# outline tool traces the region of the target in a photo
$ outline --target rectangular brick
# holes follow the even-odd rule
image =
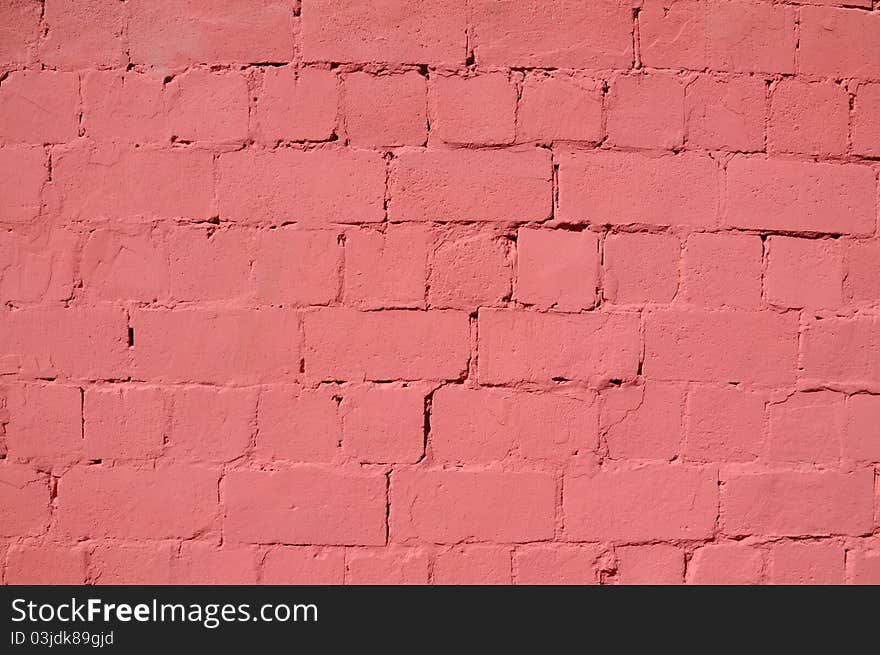
[[[336,380],[457,379],[466,371],[470,347],[468,316],[462,312],[439,310],[429,312],[397,310],[378,312],[360,312],[339,308],[331,308],[307,313],[304,318],[305,330],[305,368],[307,376],[314,380]]]
[[[13,463],[7,460],[0,463],[0,536],[14,538],[37,536],[43,533],[49,524],[51,504],[50,495],[50,478],[28,465]]]
[[[717,515],[717,475],[714,469],[678,465],[658,464],[634,469],[599,470],[591,473],[565,475],[563,487],[563,506],[565,534],[568,539],[583,541],[639,542],[652,540],[703,539],[712,536]]]
[[[584,381],[634,378],[637,372],[640,350],[639,319],[637,314],[586,313],[582,314],[560,314],[510,310],[481,309],[479,315],[479,378],[482,383],[494,384],[527,381],[548,383],[555,379]]]
[[[770,385],[793,384],[797,370],[798,322],[796,315],[759,312],[664,310],[649,315],[646,321],[644,370],[646,376],[660,379],[717,382],[740,382]]]
[[[872,469],[862,469],[847,473],[834,471],[812,472],[779,472],[734,474],[724,482],[722,496],[722,530],[727,535],[795,536],[854,535],[868,534],[872,531],[873,515],[874,473]]]
[[[859,165],[777,160],[749,157],[736,157],[727,165],[726,206],[725,224],[734,227],[755,229],[852,234],[868,234],[874,231],[876,220],[876,175],[869,167]]]
[[[385,543],[386,479],[382,474],[321,468],[307,465],[277,471],[233,471],[227,474],[224,485],[224,499],[225,505],[224,534],[230,542],[335,545],[381,545]]]
[[[253,384],[257,382],[297,378],[300,368],[300,348],[299,317],[295,312],[283,309],[263,308],[257,311],[227,309],[135,310],[130,318],[134,331],[133,370],[138,378],[151,381],[198,382]]]
[[[256,151],[249,149],[223,154],[219,160],[219,201],[221,218],[232,221],[276,224],[292,222],[322,225],[337,223],[364,223],[382,221],[384,217],[385,166],[380,153],[364,151],[322,150],[304,151],[285,148],[271,151]]]
[[[549,152],[540,148],[527,151],[469,150],[407,150],[400,155],[392,175],[389,218],[394,221],[495,221],[518,222],[543,220],[550,217],[552,196],[552,170]]]
[[[547,539],[553,537],[556,484],[552,474],[540,472],[522,472],[439,470],[418,471],[402,470],[391,474],[391,500],[390,533],[392,541],[415,540],[438,543],[457,543],[463,541],[523,542]]]
[[[880,383],[880,360],[874,355],[880,348],[880,320],[867,316],[855,318],[841,318],[833,317],[811,321],[803,332],[802,376],[807,382],[840,383],[860,387],[876,388]]]
[[[576,153],[560,153],[555,157],[559,167],[558,218],[564,222],[593,224],[635,225],[639,224],[708,227],[717,225],[720,189],[720,173],[716,163],[708,156],[692,153],[662,156],[632,152],[595,151]]]
[[[880,51],[875,46],[880,35],[880,14],[846,8],[806,7],[800,11],[800,28],[798,61],[799,71],[811,75],[836,78],[850,78],[877,79],[880,68]]]
[[[34,220],[40,212],[42,192],[42,187],[48,178],[47,155],[41,147],[2,147],[0,150],[0,214],[0,223],[28,223]]]
[[[59,534],[75,538],[187,539],[215,525],[218,509],[217,495],[219,472],[204,467],[176,465],[157,469],[140,469],[122,466],[102,466],[75,467],[66,472],[58,482],[57,514]]]

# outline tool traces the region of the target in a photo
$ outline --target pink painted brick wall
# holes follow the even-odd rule
[[[0,10],[0,572],[5,583],[880,583],[880,235],[877,228],[880,126],[880,4],[871,0],[548,0],[393,0],[376,4],[347,0],[5,0]]]

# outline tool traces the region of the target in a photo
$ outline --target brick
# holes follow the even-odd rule
[[[427,299],[430,307],[474,310],[480,306],[500,303],[511,294],[513,273],[506,242],[489,234],[462,235],[458,236],[449,235],[436,246],[431,259]]]
[[[593,397],[575,398],[549,393],[532,393],[503,389],[471,389],[457,385],[443,387],[433,393],[429,439],[432,455],[437,461],[447,463],[485,463],[504,459],[512,454],[528,459],[563,462],[574,454],[595,451],[598,445],[597,422],[597,405]]]
[[[78,387],[50,384],[28,384],[7,388],[6,397],[9,419],[6,429],[6,440],[10,456],[14,459],[36,459],[41,462],[67,464],[81,457],[83,448],[82,393]]]
[[[128,40],[131,62],[168,68],[179,68],[201,63],[213,64],[228,63],[284,63],[292,60],[294,52],[294,15],[287,0],[227,0],[221,4],[206,5],[198,0],[135,0],[129,8]]]
[[[238,222],[271,222],[275,224],[293,221],[313,225],[337,223],[377,222],[384,219],[385,167],[380,155],[374,152],[331,150],[302,151],[289,149],[258,151],[247,149],[223,154],[219,160],[220,184],[218,188],[221,218]]]
[[[50,496],[50,480],[48,476],[35,470],[31,466],[4,461],[0,465],[0,536],[18,538],[38,535],[43,533],[49,526],[51,501]]]
[[[243,73],[227,71],[213,72],[202,69],[195,69],[177,76],[164,86],[166,100],[168,129],[172,138],[184,141],[242,142],[247,135],[249,110],[247,81]],[[213,111],[218,107],[222,107],[222,111]]]
[[[684,447],[685,457],[689,460],[704,462],[744,462],[753,461],[764,453],[765,436],[764,417],[766,400],[765,395],[731,386],[717,387],[699,385],[693,387],[688,396],[686,437]]]
[[[76,262],[79,250],[79,237],[75,232],[63,229],[40,229],[32,234],[24,230],[0,232],[0,252],[4,263],[0,270],[0,300],[16,302],[64,301],[72,297],[73,293]]]
[[[368,309],[396,307],[403,308],[417,308],[425,305],[429,235],[426,229],[418,225],[389,225],[384,232],[367,229],[347,231],[345,239],[345,271],[343,287],[343,296],[346,304]]]
[[[302,48],[305,61],[342,62],[374,62],[412,64],[462,64],[466,53],[465,22],[466,12],[463,0],[443,0],[426,5],[413,6],[404,0],[392,0],[382,6],[364,5],[354,0],[317,0],[305,8],[302,17]]]
[[[514,141],[517,97],[517,90],[505,73],[488,73],[473,77],[441,76],[434,80],[434,100],[435,106],[432,124],[432,131],[444,142],[469,145],[488,145],[509,144]]]
[[[475,58],[481,65],[538,68],[629,68],[632,63],[632,11],[630,3],[615,0],[601,3],[583,3],[570,0],[553,0],[539,6],[507,1],[479,0],[470,6]]]
[[[262,584],[330,585],[329,584],[339,585],[343,583],[345,566],[343,550],[311,547],[273,547],[267,554],[263,562],[261,580]]]
[[[767,241],[768,261],[765,273],[766,300],[776,305],[795,308],[833,308],[843,304],[844,268],[840,249],[836,240],[819,240],[772,236]]]
[[[797,363],[798,329],[797,317],[789,314],[728,311],[712,312],[681,310],[664,310],[652,314],[647,318],[645,334],[645,375],[659,379],[717,382],[738,382],[778,385],[790,384],[794,381]]]
[[[120,67],[127,63],[126,48],[124,39],[126,26],[126,8],[120,4],[98,0],[46,0],[43,11],[44,35],[40,43],[40,60],[53,68],[71,69]]]
[[[3,200],[0,210],[0,223],[25,223],[33,221],[40,213],[42,189],[43,185],[48,178],[47,159],[44,149],[32,147],[2,147],[0,151],[0,196]]]
[[[751,309],[758,309],[761,302],[763,245],[759,237],[750,235],[697,233],[689,236],[683,251],[682,281],[679,292],[686,301],[696,305]]]
[[[681,245],[678,239],[672,235],[640,233],[631,234],[619,233],[607,235],[604,244],[604,270],[603,295],[607,300],[619,304],[668,303],[675,297],[679,286],[678,274]]]
[[[0,354],[9,357],[15,370],[25,377],[51,378],[62,377],[94,379],[116,379],[124,377],[128,367],[128,352],[126,318],[123,309],[102,305],[90,307],[67,308],[48,306],[41,306],[4,312],[0,316],[4,339]]]
[[[425,78],[416,72],[388,75],[373,75],[361,72],[356,72],[345,76],[344,81],[346,135],[354,146],[423,146],[427,138],[427,95]]]
[[[880,419],[880,396],[861,394],[856,394],[847,398],[846,417],[846,424],[843,440],[843,454],[846,459],[876,463],[880,461],[880,433],[876,428]]]
[[[527,546],[514,552],[515,583],[522,585],[539,585],[543,584],[564,585],[589,585],[598,583],[598,574],[596,564],[600,552],[597,546],[570,546],[554,544]]]
[[[65,220],[102,220],[207,219],[215,213],[213,205],[213,165],[211,153],[186,149],[168,151],[90,146],[67,150],[53,158],[53,181],[50,187],[52,206]],[[163,184],[157,186],[156,179],[163,179]]]
[[[257,402],[257,391],[252,389],[221,388],[200,386],[176,387],[172,393],[172,406],[170,432],[167,445],[167,454],[173,458],[194,461],[227,462],[242,456],[250,446],[256,430]]]
[[[844,583],[844,564],[845,554],[843,548],[832,542],[781,541],[772,545],[770,552],[769,581],[774,584],[799,585],[838,585]]]
[[[685,87],[676,76],[663,73],[618,76],[612,83],[607,100],[607,130],[609,142],[617,146],[668,149],[672,149],[681,145],[684,135],[684,107]]]
[[[707,9],[707,47],[709,67],[718,70],[776,73],[795,73],[796,31],[796,15],[794,7],[765,3],[719,0],[710,4]]]
[[[599,239],[595,233],[558,230],[542,230],[521,228],[517,235],[517,260],[516,297],[519,302],[545,308],[552,308],[564,311],[573,311],[592,308],[596,302],[596,293],[599,282]]]
[[[875,78],[880,62],[880,52],[872,46],[880,34],[880,17],[869,12],[847,9],[816,7],[804,7],[800,13],[799,46],[798,64],[800,72],[811,75],[839,78]]]
[[[875,224],[876,196],[875,176],[869,168],[859,165],[837,164],[736,157],[727,166],[727,212],[724,223],[733,227],[758,229],[861,234],[872,232]]]
[[[707,37],[707,5],[699,0],[644,0],[638,15],[639,52],[641,61],[646,66],[665,68],[680,68],[700,70],[706,68],[708,48]]]
[[[724,534],[732,535],[793,536],[856,535],[868,533],[872,530],[873,470],[863,470],[846,473],[833,471],[815,472],[778,472],[733,474],[724,484],[722,496],[722,522]]]
[[[707,585],[745,585],[758,584],[761,580],[763,572],[763,557],[761,551],[747,545],[722,543],[714,545],[707,545],[696,550],[688,565],[687,580],[688,584]]]
[[[453,379],[458,379],[467,368],[470,342],[467,314],[451,311],[415,312],[411,311],[359,312],[335,307],[305,314],[305,362],[307,375],[314,380],[332,380]]]
[[[312,68],[296,69],[289,67],[267,69],[263,78],[262,87],[256,107],[256,130],[265,141],[321,141],[330,139],[336,129],[338,101],[337,77],[332,71]]]
[[[793,79],[779,81],[772,92],[768,126],[767,143],[769,152],[788,152],[827,156],[841,155],[846,151],[849,126],[849,96],[843,87],[833,82],[808,83]]]
[[[133,349],[133,369],[141,379],[156,381],[238,383],[244,384],[295,378],[299,371],[300,355],[299,318],[295,313],[284,309],[263,308],[258,311],[227,309],[136,310],[132,312],[131,323],[135,332],[135,345]]]
[[[511,553],[509,548],[495,546],[463,545],[453,547],[438,554],[433,565],[433,583],[442,585],[511,584]]]
[[[563,482],[563,510],[566,539],[580,541],[633,541],[707,538],[713,533],[717,512],[717,476],[713,469],[678,465],[658,464],[634,469],[606,469],[590,474],[567,474]]]
[[[597,143],[602,139],[604,132],[602,122],[603,92],[600,84],[595,79],[557,74],[548,76],[535,74],[526,76],[523,85],[517,113],[517,141],[535,141],[543,143],[558,141],[579,141]]]
[[[423,456],[425,433],[425,392],[422,388],[393,385],[359,385],[344,391],[341,409],[343,451],[360,462],[375,463],[415,463]]]
[[[169,233],[168,248],[170,271],[171,295],[174,300],[193,301],[227,300],[243,296],[249,291],[249,278],[251,266],[251,233],[238,229],[205,229],[201,227],[180,227]]]
[[[0,6],[0,48],[0,64],[7,65],[14,65],[28,62],[31,57],[31,49],[39,38],[40,23],[43,5],[27,0],[12,0]]]
[[[701,148],[735,151],[763,151],[766,114],[766,85],[764,80],[756,76],[717,77],[702,75],[686,87],[685,106],[686,140],[688,145]]]
[[[880,361],[872,357],[865,357],[865,353],[874,353],[880,346],[880,321],[870,317],[858,318],[827,318],[810,322],[803,333],[801,360],[802,376],[805,381],[820,380],[825,384],[832,383],[843,383],[859,386],[875,387],[880,380]]]
[[[22,544],[11,546],[7,554],[5,574],[5,584],[20,585],[83,585],[86,580],[86,554],[84,548],[67,545],[47,544],[26,545]]]
[[[850,583],[860,585],[875,585],[880,584],[880,552],[876,551],[855,551],[851,556],[852,560],[850,578]]]
[[[149,459],[160,455],[169,433],[170,404],[165,393],[160,388],[123,385],[107,385],[87,388],[83,396],[82,404],[82,436],[84,440],[85,456],[90,459]]]
[[[488,384],[524,381],[549,382],[554,378],[587,381],[596,378],[632,379],[636,373],[639,355],[638,317],[633,314],[580,314],[576,315],[544,314],[522,311],[481,309],[479,315],[479,380]]]
[[[359,548],[351,550],[346,559],[346,583],[357,585],[424,585],[428,583],[429,573],[429,560],[426,551],[416,548],[399,548],[394,546],[378,549],[369,549]]]
[[[89,581],[95,585],[152,584],[170,584],[172,549],[176,551],[176,547],[171,544],[158,544],[154,542],[142,542],[128,543],[115,541],[99,541],[89,555]]]
[[[692,153],[676,155],[654,156],[631,152],[597,151],[577,153],[561,153],[555,157],[559,167],[559,183],[558,218],[567,222],[585,222],[593,224],[623,224],[681,225],[705,227],[717,224],[720,181],[718,168],[710,157]]]
[[[73,467],[58,480],[57,514],[58,530],[61,535],[80,539],[105,537],[139,539],[189,538],[210,528],[214,523],[218,509],[217,498],[219,472],[205,467],[176,465],[157,469],[142,469],[120,466],[113,467],[99,466]]]
[[[329,303],[338,297],[341,282],[342,248],[338,242],[340,236],[336,231],[298,230],[282,228],[275,230],[264,230],[257,233],[253,269],[255,293],[257,300],[264,303],[291,305],[321,305]]]
[[[90,233],[84,246],[79,268],[83,283],[84,292],[91,298],[110,301],[132,301],[149,302],[169,299],[171,291],[170,266],[166,244],[160,231],[148,226],[126,225],[117,225],[110,228],[97,228]],[[149,271],[150,275],[144,275],[144,271]]]
[[[241,470],[229,472],[225,480],[225,503],[224,536],[231,542],[300,544],[309,545],[381,545],[385,544],[386,480],[385,475],[339,469],[326,469],[307,465],[275,471],[255,471]]]
[[[530,151],[426,150],[403,152],[397,161],[396,174],[392,176],[389,218],[394,221],[537,221],[549,218],[551,214],[552,188],[550,155],[546,150],[534,149]]]
[[[880,300],[880,278],[876,275],[877,263],[880,259],[880,241],[851,241],[845,245],[846,275],[844,281],[844,288],[847,299],[856,302],[874,302]]]
[[[548,539],[553,536],[556,484],[552,474],[540,472],[505,472],[494,470],[471,471],[465,470],[400,470],[392,473],[390,491],[391,497],[390,534],[393,541],[417,540],[438,543],[456,543],[464,541],[523,542]]]
[[[212,585],[216,584],[237,585],[252,585],[256,583],[258,554],[255,549],[236,547],[223,547],[219,548],[212,544],[194,541],[182,542],[179,555],[172,560],[171,569],[171,584],[182,585]]]
[[[880,118],[880,84],[864,84],[857,87],[851,121],[851,129],[852,149],[854,153],[871,157],[880,157]]]
[[[841,455],[841,443],[844,424],[844,396],[830,391],[819,391],[807,393],[796,393],[781,403],[771,403],[769,407],[769,458],[774,461],[820,464],[838,463]]]
[[[616,579],[618,583],[629,585],[660,584],[665,585],[682,584],[684,576],[684,554],[682,550],[674,546],[663,544],[650,544],[652,545],[627,546],[616,549],[617,561],[617,570]]]
[[[75,74],[42,70],[11,72],[0,87],[0,139],[14,143],[49,144],[71,141],[78,136],[78,80]]]
[[[322,389],[313,390],[296,387],[273,386],[263,389],[260,394],[257,421],[257,433],[255,455],[262,460],[282,460],[302,462],[321,462],[330,461],[338,451],[342,435],[336,400],[331,391]]]
[[[126,143],[155,143],[167,141],[170,137],[167,124],[166,102],[162,77],[154,73],[103,71],[89,70],[82,75],[83,114],[82,119],[85,134],[92,140]]]
[[[600,417],[600,429],[605,436],[609,456],[613,459],[644,459],[671,460],[680,453],[683,437],[682,414],[684,403],[683,389],[676,385],[650,382],[642,386],[630,386],[612,387],[601,393],[602,410]]]

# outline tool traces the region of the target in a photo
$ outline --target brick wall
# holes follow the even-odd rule
[[[5,0],[0,7],[0,568],[4,582],[425,583],[880,582],[880,241],[877,231],[880,132],[880,6],[872,0],[594,0],[390,0],[376,4],[350,0]]]

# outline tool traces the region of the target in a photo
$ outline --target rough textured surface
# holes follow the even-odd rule
[[[880,236],[877,231],[880,140],[880,5],[870,0],[456,0],[360,2],[353,0],[5,0],[0,7],[0,580],[7,583],[580,583],[880,583]]]

